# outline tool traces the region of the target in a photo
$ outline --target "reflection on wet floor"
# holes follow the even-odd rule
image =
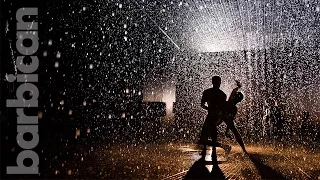
[[[252,146],[248,148],[249,155],[245,155],[240,148],[234,145],[231,152],[227,157],[221,148],[217,148],[218,161],[219,163],[217,167],[211,163],[211,153],[212,147],[207,148],[207,155],[203,161],[200,159],[193,164],[189,170],[178,174],[180,176],[174,175],[165,179],[206,179],[214,177],[216,179],[315,179],[319,178],[320,173],[319,169],[320,165],[315,160],[312,164],[317,164],[314,169],[315,170],[308,173],[304,170],[307,164],[298,161],[299,165],[295,164],[294,159],[290,157],[290,153],[283,151],[275,151],[275,149],[270,147]],[[195,152],[191,147],[181,147],[180,149],[184,152]]]
[[[85,152],[69,154],[68,159],[47,159],[53,165],[45,171],[50,177],[57,178],[104,179],[202,179],[258,179],[317,179],[320,174],[320,153],[283,148],[279,150],[275,149],[270,146],[255,145],[247,146],[249,156],[243,153],[239,146],[233,146],[227,157],[223,149],[217,147],[218,162],[218,166],[213,165],[210,158],[210,152],[208,152],[205,158],[201,159],[200,151],[202,149],[192,144],[155,144],[133,145],[123,145],[107,147],[105,146],[90,148],[90,150],[77,150]]]

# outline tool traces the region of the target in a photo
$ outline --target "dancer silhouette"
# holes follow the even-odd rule
[[[206,145],[210,145],[209,144],[208,138],[211,137],[212,142],[216,142],[217,140],[217,127],[221,122],[221,118],[223,105],[226,101],[226,95],[221,89],[220,91],[221,79],[218,75],[213,77],[212,78],[212,88],[208,89],[204,91],[201,100],[201,107],[207,110],[208,112],[206,119],[203,126],[200,139],[200,143],[204,146],[201,154],[202,154],[203,159],[205,157],[206,153]],[[212,153],[212,162],[216,164],[217,164],[217,157],[215,148],[213,148]]]

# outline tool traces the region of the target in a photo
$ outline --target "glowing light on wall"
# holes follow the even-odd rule
[[[172,90],[165,90],[167,91],[163,94],[162,101],[163,102],[167,103],[166,104],[166,114],[168,115],[172,115],[173,111],[173,104],[175,101],[175,92]]]

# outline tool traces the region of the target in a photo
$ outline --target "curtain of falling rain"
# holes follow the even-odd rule
[[[245,98],[239,105],[237,122],[243,134],[247,137],[261,137],[261,123],[265,108],[265,101],[270,98],[275,99],[283,111],[288,127],[298,127],[302,111],[310,111],[312,122],[319,123],[319,31],[319,14],[320,8],[318,2],[303,0],[287,1],[283,0],[249,1],[231,0],[209,1],[138,1],[132,0],[124,2],[111,1],[75,2],[65,2],[56,6],[49,6],[50,15],[56,17],[49,20],[47,29],[57,37],[53,42],[60,42],[65,49],[57,58],[53,72],[58,71],[65,83],[59,92],[64,95],[49,94],[47,90],[43,96],[49,99],[65,99],[62,104],[72,118],[68,123],[73,132],[71,137],[103,137],[116,143],[122,139],[152,140],[156,137],[167,141],[180,140],[195,141],[198,137],[206,112],[200,108],[200,100],[203,89],[210,88],[210,79],[214,74],[222,77],[222,89],[228,96],[234,87],[234,79],[242,81]],[[162,108],[164,104],[154,104],[150,102],[165,102],[167,117],[163,118],[163,108],[160,113],[152,112]],[[53,79],[48,85],[56,84]],[[49,101],[47,107],[53,106]],[[159,108],[151,108],[155,105]],[[62,13],[51,13],[58,11]]]

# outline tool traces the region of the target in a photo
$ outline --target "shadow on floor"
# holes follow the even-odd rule
[[[211,173],[209,171],[206,167],[206,165],[210,165],[202,158],[201,158],[193,164],[184,178],[185,180],[192,179],[226,179],[225,175],[223,173],[219,167],[218,165],[213,165],[213,167]]]
[[[274,179],[272,180],[279,179],[286,179],[283,175],[278,172],[274,170],[270,167],[264,164],[263,163],[261,159],[260,159],[258,154],[249,154],[249,157],[250,159],[253,163],[257,169],[262,179]]]

